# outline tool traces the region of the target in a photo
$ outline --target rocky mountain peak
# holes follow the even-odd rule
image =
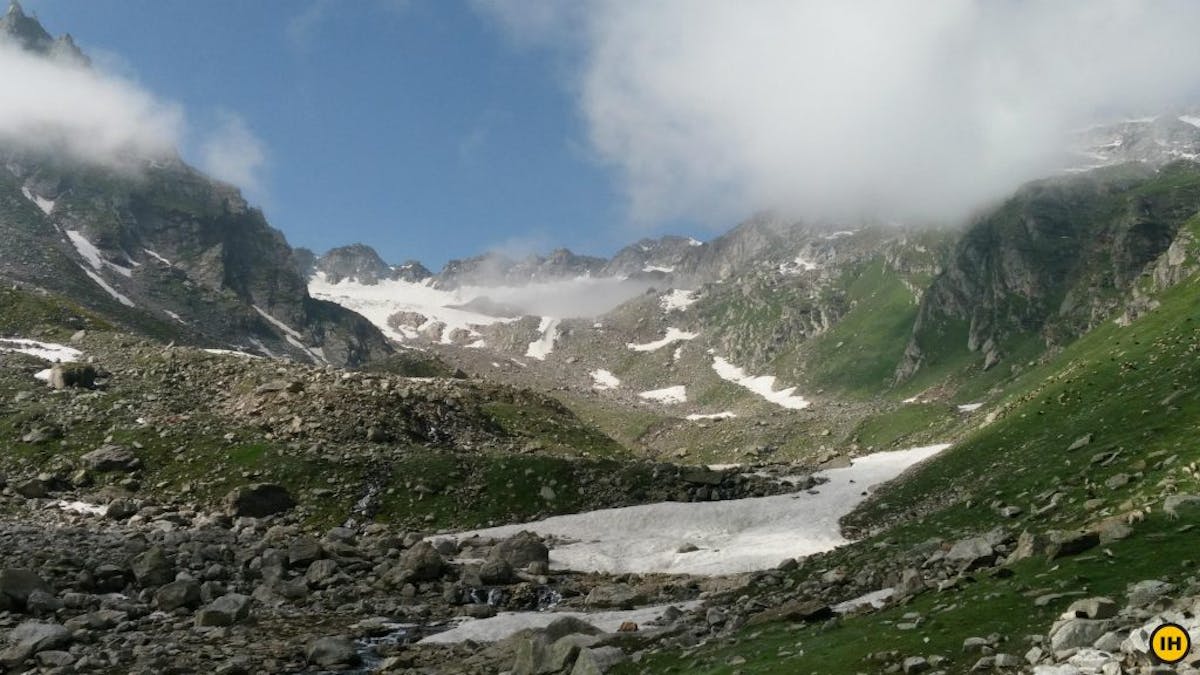
[[[16,0],[12,0],[6,13],[0,20],[0,42],[10,42],[27,51],[84,65],[90,65],[90,60],[79,48],[68,33],[55,39],[43,26],[37,18],[26,14],[21,4]]]

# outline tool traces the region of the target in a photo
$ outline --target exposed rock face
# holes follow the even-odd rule
[[[295,506],[295,502],[284,487],[273,484],[255,484],[234,490],[227,495],[225,501],[228,513],[234,516],[263,517],[287,511]]]
[[[393,267],[384,262],[373,248],[360,243],[332,249],[315,261],[314,270],[324,274],[327,281],[335,283],[348,279],[371,286],[382,280],[402,278],[409,281],[414,281],[430,276],[424,266],[409,264],[402,269]]]
[[[972,224],[960,241],[945,270],[937,276],[922,298],[920,312],[898,376],[907,378],[925,362],[963,348],[981,354],[986,367],[998,363],[1015,340],[1030,336],[1052,346],[1065,343],[1115,314],[1140,276],[1171,248],[1182,223],[1193,215],[1200,196],[1200,164],[1179,162],[1157,170],[1149,166],[1124,166],[1077,176],[1038,181],[1021,188],[1016,195]],[[1142,189],[1154,182],[1173,185],[1169,190]]]

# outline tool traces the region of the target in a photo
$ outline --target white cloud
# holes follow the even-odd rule
[[[720,223],[766,208],[807,218],[953,218],[1028,179],[1060,167],[1068,132],[1101,116],[1151,111],[1200,98],[1200,3],[1184,0],[1028,0],[1020,2],[845,0],[822,2],[807,0],[662,0],[655,2],[600,0],[589,4],[506,0],[477,0],[476,5],[510,31],[518,43],[562,46],[576,67],[573,84],[593,151],[621,177],[634,220],[658,222],[680,217]]]
[[[205,138],[199,147],[201,167],[212,176],[238,186],[252,194],[261,195],[263,188],[261,176],[267,161],[267,154],[263,143],[254,135],[241,117],[229,111],[221,111],[218,116],[218,124]]]
[[[196,150],[201,168],[254,194],[262,192],[262,172],[267,162],[266,148],[237,114],[219,111],[214,128],[205,131],[189,130],[183,106],[156,96],[127,76],[114,71],[129,72],[128,66],[114,55],[102,53],[101,64],[89,68],[76,63],[40,56],[0,42],[0,143],[28,150],[60,154],[71,159],[123,169],[136,169],[143,160],[174,156],[182,146]]]
[[[0,140],[33,150],[56,150],[77,159],[108,164],[126,164],[130,159],[169,155],[177,145],[184,129],[184,114],[178,105],[158,99],[127,79],[66,62],[39,57],[8,45],[0,45]]]

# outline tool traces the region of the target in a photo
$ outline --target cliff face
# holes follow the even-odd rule
[[[897,374],[901,379],[912,374],[930,357],[963,347],[982,354],[986,368],[999,363],[1011,341],[1034,335],[1048,346],[1062,345],[1122,310],[1136,281],[1170,249],[1185,222],[1200,210],[1200,165],[1180,161],[1157,170],[1147,165],[1127,165],[1071,177],[1041,181],[1025,186],[1001,206],[978,218],[967,230],[947,262],[923,296],[913,334]]]

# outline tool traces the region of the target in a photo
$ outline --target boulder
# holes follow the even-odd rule
[[[30,596],[36,591],[52,593],[53,589],[36,573],[32,570],[17,568],[7,568],[0,571],[0,609],[6,604],[17,609],[25,609]]]
[[[974,569],[991,564],[995,559],[995,554],[992,546],[984,537],[975,537],[957,541],[946,554],[945,559],[949,562],[957,564],[967,569]]]
[[[830,606],[817,600],[797,600],[789,601],[775,608],[769,609],[750,617],[747,622],[748,626],[784,621],[789,622],[815,622],[822,621],[834,617],[834,612]]]
[[[231,593],[218,598],[208,605],[197,612],[195,616],[195,624],[199,627],[219,627],[233,625],[244,621],[250,616],[251,598],[242,594]]]
[[[175,571],[162,548],[155,546],[134,557],[130,565],[133,574],[138,584],[144,587],[157,587],[171,582],[175,576]]]
[[[1167,496],[1163,503],[1163,511],[1173,518],[1179,518],[1186,515],[1194,518],[1200,516],[1200,496],[1189,494]]]
[[[491,559],[484,562],[479,569],[478,575],[482,584],[489,585],[504,585],[512,582],[514,578],[513,570],[511,566],[508,562],[502,559]]]
[[[645,602],[645,597],[631,586],[624,584],[613,584],[615,585],[596,586],[589,592],[585,599],[585,605],[590,608],[608,608],[631,609]]]
[[[1053,531],[1048,533],[1049,541],[1044,550],[1045,555],[1052,560],[1079,554],[1100,544],[1100,537],[1098,533],[1093,531]]]
[[[0,653],[0,665],[13,669],[17,668],[25,661],[40,652],[57,649],[67,645],[71,639],[71,632],[62,625],[52,623],[24,622],[13,629],[8,636],[9,647]]]
[[[235,517],[251,517],[260,518],[280,513],[293,508],[297,505],[285,488],[277,484],[258,483],[237,488],[228,493],[225,499],[226,510],[229,515]]]
[[[1067,613],[1077,618],[1082,618],[1098,620],[1112,618],[1118,614],[1118,606],[1114,601],[1105,597],[1094,597],[1075,601],[1069,606]]]
[[[80,459],[86,469],[103,473],[108,472],[129,472],[137,470],[141,465],[140,459],[129,449],[113,444],[106,444],[97,449],[83,455]]]
[[[308,664],[321,667],[344,666],[357,666],[362,660],[355,644],[351,641],[343,637],[323,637],[309,643],[305,650],[305,654]]]
[[[338,569],[338,565],[336,561],[330,559],[314,560],[306,571],[304,578],[306,584],[310,587],[315,588],[319,588],[327,586],[336,577]]]
[[[540,562],[549,563],[549,550],[536,534],[526,531],[522,531],[512,537],[501,542],[494,547],[489,555],[489,559],[505,560],[513,569],[522,569],[531,563]]]
[[[290,567],[307,567],[313,562],[324,557],[324,551],[320,542],[314,538],[310,537],[300,537],[292,542],[288,548],[287,554]]]
[[[97,372],[93,365],[73,362],[55,364],[52,368],[49,377],[49,384],[53,389],[82,388],[94,388]]]
[[[1072,649],[1090,647],[1102,636],[1112,628],[1112,623],[1106,620],[1096,620],[1075,618],[1058,621],[1052,626],[1050,634],[1050,644],[1052,651],[1056,653]]]
[[[156,608],[163,611],[171,611],[181,608],[195,608],[201,603],[201,593],[200,584],[193,580],[181,580],[168,583],[160,587],[153,596]]]
[[[420,541],[402,554],[400,561],[400,569],[409,581],[431,581],[440,578],[446,568],[445,560],[431,544],[425,541]]]

